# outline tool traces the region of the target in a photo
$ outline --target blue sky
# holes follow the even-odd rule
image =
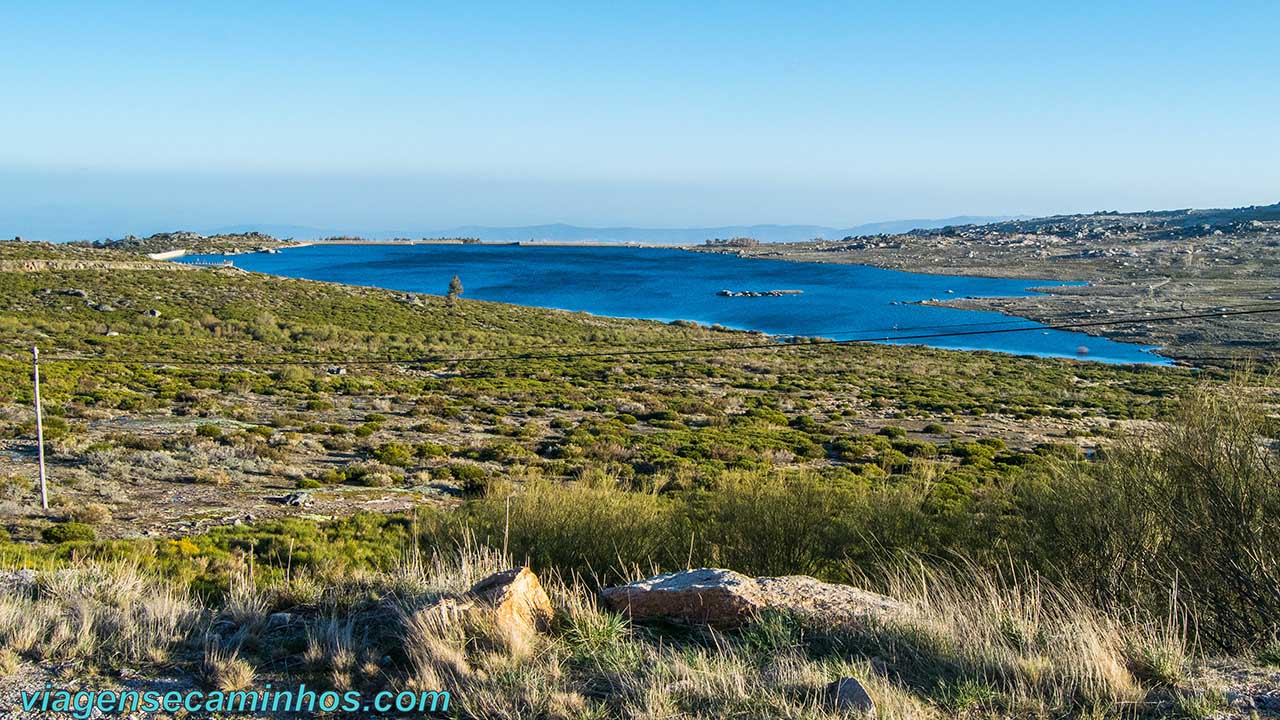
[[[1280,201],[1279,3],[1271,2],[1015,2],[754,3],[220,2],[216,3],[52,2],[0,7],[0,234],[63,239],[249,223],[289,223],[350,230],[428,229],[466,223],[685,226],[771,222],[846,225],[893,218],[1256,204]]]

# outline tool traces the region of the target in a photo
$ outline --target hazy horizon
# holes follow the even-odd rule
[[[55,2],[11,8],[0,31],[7,58],[0,66],[7,96],[0,129],[0,235],[67,240],[239,225],[298,225],[352,232],[548,224],[677,228],[764,224],[808,224],[840,228],[891,220],[1253,205],[1275,202],[1280,182],[1280,150],[1272,120],[1280,110],[1271,82],[1280,65],[1269,30],[1280,24],[1280,6],[1262,2],[1092,4],[1033,8],[1007,1],[966,8],[947,3],[689,5],[659,2],[629,8],[570,2],[547,7],[490,2],[440,8],[395,1],[366,5],[227,2],[203,7],[132,3]]]

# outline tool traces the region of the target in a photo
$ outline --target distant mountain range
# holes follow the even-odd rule
[[[782,225],[772,224],[727,226],[696,228],[648,228],[626,227],[593,228],[558,223],[554,224],[508,227],[469,225],[430,230],[363,232],[342,231],[295,225],[249,224],[205,229],[208,234],[242,233],[256,231],[276,237],[308,240],[337,236],[358,236],[376,240],[403,238],[471,237],[491,242],[595,242],[661,244],[698,244],[714,238],[752,237],[762,242],[795,242],[818,238],[839,239],[850,236],[899,233],[917,229],[929,229],[958,225],[981,224],[1019,219],[1013,216],[958,216],[938,219],[911,219],[871,223],[845,228],[811,225]]]

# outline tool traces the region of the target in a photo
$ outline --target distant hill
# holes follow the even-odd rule
[[[341,235],[341,232],[308,226],[281,224],[244,224],[232,225],[206,229],[205,234],[213,236],[218,235],[237,235],[253,233],[257,233],[279,239],[315,240],[320,238]]]
[[[1280,201],[1273,205],[1250,205],[1245,208],[1213,208],[1169,210],[1146,210],[1135,213],[1120,213],[1114,210],[1103,210],[1095,213],[1068,215],[1049,215],[1043,218],[1015,218],[983,224],[974,231],[1012,233],[1045,232],[1080,232],[1098,228],[1107,228],[1115,232],[1124,231],[1141,232],[1147,235],[1195,237],[1205,234],[1246,231],[1280,220]]]
[[[283,240],[309,241],[335,237],[361,237],[373,240],[472,237],[491,242],[522,242],[535,241],[564,243],[589,242],[681,245],[702,243],[712,238],[753,237],[764,243],[803,241],[817,239],[839,239],[850,236],[901,233],[917,229],[928,229],[1024,219],[1028,216],[957,216],[937,219],[907,219],[870,223],[844,228],[815,225],[757,224],[694,228],[589,227],[560,223],[523,226],[500,226],[468,225],[444,228],[399,230],[371,230],[351,227],[335,228],[273,223],[245,223],[215,226],[199,226],[192,230],[206,237],[260,234]]]
[[[1028,218],[1015,218],[985,223],[960,223],[944,228],[948,232],[974,234],[993,233],[1003,234],[1032,233],[1074,235],[1123,234],[1150,239],[1169,239],[1256,231],[1270,226],[1280,220],[1280,203],[1232,208],[1219,208],[1156,210],[1129,212],[1107,211]],[[942,227],[913,229],[912,235],[930,235],[929,230],[944,230]]]
[[[439,238],[477,238],[486,242],[623,243],[666,245],[700,245],[713,238],[752,237],[763,243],[801,243],[815,239],[834,240],[881,235],[922,235],[968,233],[1018,233],[1055,232],[1071,234],[1090,232],[1130,230],[1148,234],[1158,230],[1164,236],[1190,236],[1209,228],[1215,231],[1231,230],[1245,223],[1271,221],[1280,217],[1280,204],[1226,209],[1188,209],[1130,212],[1103,211],[1092,213],[1041,217],[1019,216],[958,216],[945,218],[892,220],[841,228],[816,225],[757,224],[690,228],[588,227],[560,223],[523,226],[469,225],[432,229],[368,231],[282,224],[238,224],[205,229],[207,237],[265,235],[274,238],[304,241],[338,237],[360,237],[372,240]]]
[[[525,241],[570,242],[605,242],[659,244],[699,244],[710,238],[752,237],[764,242],[793,242],[819,238],[838,239],[846,236],[908,231],[919,228],[937,228],[946,226],[1000,221],[1013,219],[1009,217],[973,217],[965,216],[940,219],[912,219],[873,223],[847,228],[812,225],[787,225],[769,224],[687,228],[586,227],[564,224],[553,224],[515,227],[463,226],[439,230],[427,234],[446,237],[478,237],[486,241],[504,242]],[[392,233],[410,238],[414,234]]]

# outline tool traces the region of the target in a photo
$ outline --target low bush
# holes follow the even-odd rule
[[[197,426],[195,431],[197,436],[212,439],[217,439],[222,437],[223,433],[221,427],[211,424],[202,424]]]
[[[386,465],[397,467],[408,467],[412,465],[416,455],[414,447],[398,442],[389,442],[378,446],[371,454],[374,459]]]
[[[56,544],[74,542],[92,541],[96,539],[96,533],[93,527],[84,523],[69,521],[52,525],[42,530],[42,537],[45,542]]]

